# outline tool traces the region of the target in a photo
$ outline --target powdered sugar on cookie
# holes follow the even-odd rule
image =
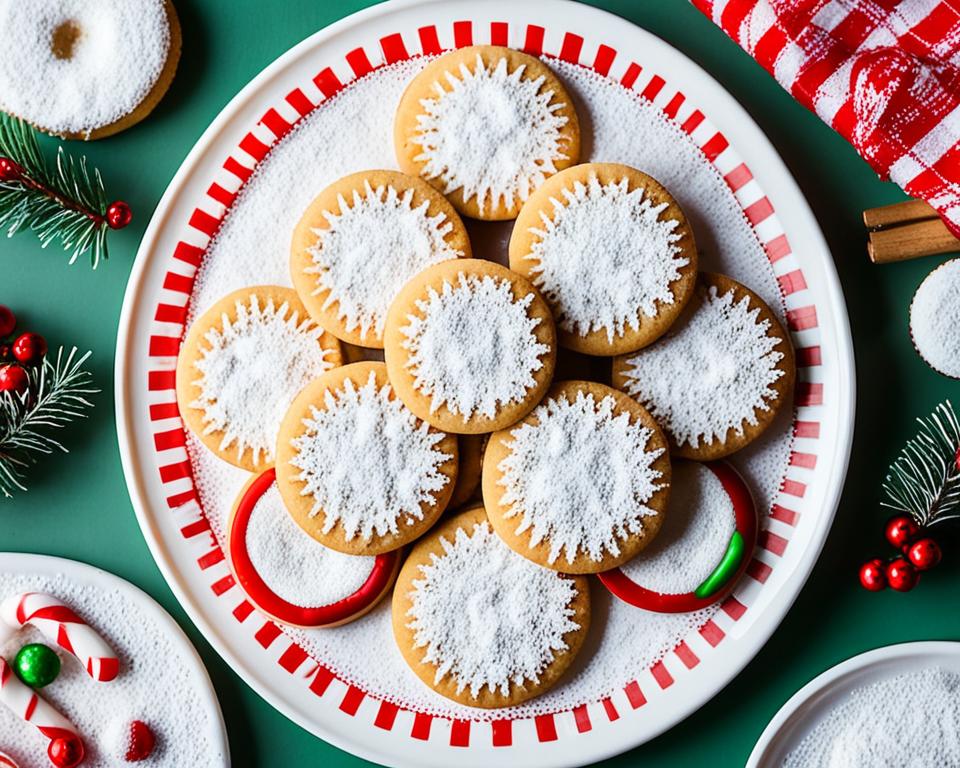
[[[458,528],[454,542],[442,537],[443,555],[431,555],[431,563],[419,566],[421,577],[413,581],[407,627],[414,631],[415,647],[424,649],[422,661],[436,666],[435,683],[449,676],[456,682],[458,693],[466,689],[475,697],[485,688],[508,696],[511,684],[536,683],[558,653],[567,650],[564,634],[579,629],[570,604],[577,595],[575,582],[532,563],[512,552],[485,522],[476,524],[471,533]]]
[[[656,316],[658,303],[671,304],[675,301],[670,285],[681,277],[680,268],[690,263],[676,243],[682,237],[674,231],[680,221],[660,216],[668,203],[652,204],[641,186],[629,191],[628,179],[603,184],[593,174],[586,184],[578,180],[562,191],[563,200],[552,198],[553,215],[540,211],[542,227],[529,230],[536,236],[525,259],[536,262],[531,269],[531,279],[558,310],[557,324],[566,331],[583,336],[605,328],[609,342],[624,334],[626,327],[638,330],[641,314],[649,318]]]
[[[305,484],[300,494],[313,497],[311,516],[324,515],[322,533],[328,533],[339,523],[348,542],[359,536],[363,540],[398,532],[400,527],[424,519],[421,504],[433,504],[437,494],[451,480],[438,469],[452,457],[436,448],[445,435],[420,421],[392,394],[389,384],[378,388],[374,372],[360,388],[347,378],[342,391],[326,391],[323,409],[311,406],[311,416],[303,420],[306,431],[291,441],[296,453],[290,464],[302,471],[296,477]]]
[[[701,295],[702,303],[684,324],[658,343],[641,350],[627,359],[624,374],[626,391],[643,403],[661,426],[670,432],[677,444],[694,447],[724,440],[730,427],[742,436],[744,424],[757,425],[756,411],[767,411],[779,395],[771,386],[786,373],[777,366],[785,355],[776,349],[783,339],[769,333],[771,325],[768,319],[759,320],[760,307],[751,308],[748,295],[736,301],[732,290],[720,295],[714,285]]]
[[[257,501],[252,510],[248,521],[245,542],[249,558],[259,576],[274,593],[291,604],[307,608],[331,605],[357,592],[369,578],[376,561],[376,557],[347,555],[318,543],[296,524],[284,506],[275,482]]]
[[[363,195],[356,189],[350,201],[338,195],[340,214],[324,211],[329,227],[312,229],[318,238],[316,245],[308,250],[314,263],[304,271],[316,275],[315,296],[327,290],[323,305],[325,310],[336,303],[339,316],[350,332],[359,328],[364,339],[371,329],[378,337],[382,335],[387,311],[399,288],[416,274],[432,264],[464,255],[445,241],[454,226],[442,212],[432,216],[428,215],[429,200],[413,207],[413,189],[407,189],[401,194],[391,185],[373,187],[365,180]]]
[[[936,370],[948,376],[960,377],[960,309],[960,259],[952,259],[930,273],[917,290],[910,307],[910,331],[916,348],[925,361]]]
[[[556,172],[556,162],[567,158],[561,148],[561,130],[569,118],[555,113],[565,105],[553,101],[554,91],[542,89],[545,78],[541,76],[534,79],[524,78],[525,64],[508,73],[506,58],[500,58],[495,66],[487,67],[478,53],[473,69],[464,64],[459,66],[459,76],[451,72],[445,74],[450,91],[437,81],[434,85],[437,97],[421,100],[422,111],[417,117],[417,130],[413,138],[423,149],[414,160],[424,163],[422,174],[427,179],[439,178],[443,182],[445,195],[461,189],[465,200],[476,199],[480,212],[502,205],[510,209],[516,199],[524,200],[550,175]]]
[[[326,358],[329,353],[318,344],[324,330],[308,318],[301,319],[285,302],[278,307],[271,297],[264,306],[252,291],[247,302],[237,301],[235,321],[224,314],[221,319],[222,329],[214,327],[206,332],[200,345],[200,356],[195,365],[202,375],[194,381],[202,394],[188,406],[203,411],[204,434],[222,432],[221,451],[235,446],[238,458],[248,450],[252,452],[254,462],[273,459],[278,428],[289,405],[305,384],[333,366]]]
[[[408,324],[400,329],[405,339],[401,344],[410,353],[406,366],[415,378],[414,388],[431,399],[431,413],[443,406],[467,420],[477,414],[490,418],[494,417],[498,407],[522,400],[528,391],[538,384],[532,375],[543,366],[541,357],[550,351],[548,346],[538,341],[534,331],[541,321],[528,313],[534,293],[515,300],[510,281],[486,275],[482,277],[461,272],[455,285],[445,281],[440,292],[430,287],[427,299],[415,301],[420,315],[408,315]]]
[[[646,504],[663,485],[658,481],[662,474],[652,466],[665,450],[647,448],[654,430],[631,421],[629,413],[614,413],[616,400],[608,395],[597,403],[592,394],[579,392],[572,403],[563,397],[550,398],[532,412],[537,424],[524,423],[510,431],[509,454],[497,467],[503,475],[497,483],[505,489],[498,502],[507,509],[504,518],[518,518],[517,535],[530,531],[531,548],[546,540],[550,542],[549,564],[564,556],[569,564],[583,554],[598,562],[608,552],[619,556],[619,540],[643,533],[643,518],[658,514]]]

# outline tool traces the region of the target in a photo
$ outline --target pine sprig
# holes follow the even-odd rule
[[[883,487],[888,499],[882,502],[883,506],[911,515],[920,527],[924,528],[949,520],[960,518],[960,468],[957,463],[960,449],[960,424],[949,400],[939,404],[929,417],[917,419],[921,429],[916,437],[907,442],[896,461],[891,465]]]
[[[47,355],[41,365],[28,370],[29,386],[21,396],[8,392],[0,393],[0,495],[10,498],[16,490],[26,491],[25,472],[41,456],[57,451],[68,452],[64,445],[48,433],[52,430],[63,428],[76,419],[85,417],[85,411],[92,406],[86,397],[100,391],[91,387],[92,379],[90,372],[82,367],[91,353],[78,356],[75,347],[65,354],[61,346],[53,363]]]
[[[43,248],[58,240],[70,255],[71,265],[82,254],[89,252],[92,265],[95,269],[100,260],[108,258],[107,235],[110,226],[107,215],[109,204],[99,170],[89,168],[85,156],[77,160],[59,147],[55,165],[51,168],[44,158],[35,131],[21,120],[0,112],[0,157],[9,159],[16,165],[18,173],[11,178],[0,177],[0,230],[5,229],[9,238],[22,229],[32,230],[39,236]]]

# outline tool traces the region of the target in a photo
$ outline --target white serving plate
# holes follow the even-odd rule
[[[943,641],[926,641],[891,645],[860,654],[827,670],[803,687],[783,705],[762,733],[747,763],[747,768],[775,768],[781,766],[785,758],[833,708],[840,705],[853,690],[898,675],[932,667],[940,667],[960,675],[960,643]]]
[[[360,12],[319,32],[284,54],[237,95],[202,136],[169,186],[144,237],[127,290],[119,331],[116,374],[118,432],[127,484],[144,534],[167,581],[203,634],[241,677],[281,712],[323,739],[364,758],[391,765],[488,765],[499,759],[520,766],[579,765],[619,753],[653,738],[699,708],[734,677],[770,637],[801,589],[820,551],[838,503],[849,455],[854,411],[854,366],[848,323],[836,273],[819,228],[789,172],[761,130],[722,87],[695,64],[660,39],[611,14],[563,0],[445,0],[398,0]],[[467,44],[492,42],[523,48],[591,68],[655,104],[686,133],[726,182],[770,260],[779,284],[792,337],[800,358],[792,456],[777,499],[762,521],[760,544],[748,573],[721,611],[660,662],[597,702],[523,719],[447,720],[393,704],[341,680],[272,623],[253,611],[235,584],[197,498],[175,401],[173,372],[197,265],[237,189],[295,120],[379,64]]]
[[[208,733],[198,733],[223,759],[224,768],[230,765],[228,738],[218,699],[205,667],[193,645],[173,619],[154,599],[134,585],[111,573],[77,561],[50,556],[22,553],[0,552],[0,573],[10,573],[25,577],[51,578],[64,577],[79,586],[93,588],[105,594],[123,595],[131,600],[161,628],[168,639],[174,643],[182,664],[187,668],[189,679],[195,684],[197,693],[204,701],[210,727]]]

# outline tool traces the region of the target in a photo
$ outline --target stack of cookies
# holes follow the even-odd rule
[[[793,389],[794,363],[790,340],[772,311],[749,289],[724,275],[699,272],[694,233],[679,204],[661,184],[640,170],[613,163],[580,163],[581,130],[574,104],[558,78],[541,60],[507,48],[475,45],[434,59],[411,81],[398,106],[394,133],[399,170],[373,170],[346,176],[318,193],[291,235],[291,288],[256,285],[229,295],[193,323],[181,350],[177,371],[178,399],[185,423],[222,459],[254,473],[235,504],[228,537],[229,559],[239,582],[260,609],[283,623],[325,628],[358,618],[391,591],[394,636],[412,671],[437,692],[466,705],[503,708],[537,696],[555,684],[583,645],[590,621],[589,576],[641,561],[670,513],[672,457],[707,462],[749,445],[770,423]],[[515,222],[509,242],[509,267],[476,254],[463,219]]]

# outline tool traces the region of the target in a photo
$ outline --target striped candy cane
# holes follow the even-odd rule
[[[120,662],[116,654],[103,638],[76,614],[72,609],[55,597],[44,593],[28,592],[9,597],[0,604],[0,620],[13,629],[19,629],[28,624],[33,625],[48,639],[79,659],[90,676],[97,681],[106,682],[115,679],[119,672]]]
[[[79,732],[71,722],[44,699],[18,679],[8,663],[0,656],[0,703],[5,705],[20,718],[34,726],[48,739],[80,739]]]
[[[19,768],[18,763],[14,759],[4,752],[0,751],[0,768]]]

